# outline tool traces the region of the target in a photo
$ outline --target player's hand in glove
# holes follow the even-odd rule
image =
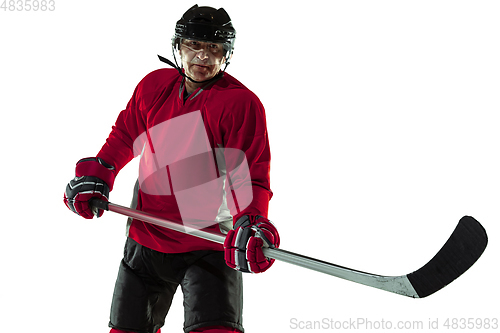
[[[273,264],[275,260],[266,258],[262,250],[263,246],[274,248],[279,246],[280,240],[278,232],[274,225],[268,219],[261,216],[251,216],[245,215],[238,219],[234,226],[234,230],[230,230],[227,235],[224,243],[225,253],[225,260],[228,266],[242,272],[260,273],[265,271]]]
[[[91,157],[93,158],[85,158],[79,161],[76,166],[76,176],[67,184],[64,196],[64,202],[69,209],[75,213],[87,219],[92,219],[94,214],[89,204],[89,199],[96,198],[103,200],[108,201],[109,193],[112,189],[115,176],[115,168],[105,162],[100,158]],[[98,217],[102,216],[103,210],[99,209],[97,213]]]

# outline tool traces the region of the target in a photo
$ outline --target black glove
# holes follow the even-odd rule
[[[96,198],[107,201],[114,181],[115,172],[115,168],[99,158],[86,158],[78,161],[76,168],[76,177],[68,183],[64,196],[64,202],[69,209],[75,213],[87,219],[92,219],[95,214],[89,204],[89,199]],[[105,211],[99,209],[96,214],[99,218]]]

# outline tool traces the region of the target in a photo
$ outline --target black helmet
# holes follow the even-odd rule
[[[176,24],[174,36],[172,40],[174,47],[179,47],[180,39],[193,39],[207,42],[222,43],[224,48],[226,60],[228,61],[233,51],[236,34],[236,31],[232,25],[230,17],[223,8],[216,9],[211,7],[201,7],[195,5],[184,13],[181,19]]]
[[[203,82],[207,82],[220,76],[225,70],[229,64],[230,59],[234,49],[234,44],[236,36],[236,31],[232,25],[230,17],[223,8],[216,9],[211,7],[201,7],[195,5],[184,13],[181,19],[177,22],[174,35],[172,39],[172,51],[175,63],[159,55],[158,56],[161,61],[177,69],[180,75],[190,80],[190,81],[199,83]],[[182,39],[192,39],[205,42],[222,43],[224,51],[225,63],[225,67],[219,75],[205,81],[198,82],[187,76],[182,72],[182,68],[178,64],[176,54],[180,50],[180,46]]]

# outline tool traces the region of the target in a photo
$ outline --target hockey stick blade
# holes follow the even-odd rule
[[[459,222],[452,235],[436,255],[423,267],[409,274],[400,276],[385,276],[368,273],[334,264],[276,248],[263,248],[265,256],[271,258],[347,280],[375,288],[405,296],[416,298],[426,297],[443,288],[468,270],[479,258],[485,250],[488,240],[486,232],[480,223],[472,217],[464,216]],[[144,212],[117,205],[93,198],[89,204],[95,207],[138,219],[142,221],[160,226],[218,243],[223,245],[225,237],[219,234],[214,234],[186,227],[178,223],[168,221]]]
[[[440,250],[428,263],[418,270],[407,275],[410,282],[420,298],[430,295],[441,289],[453,281],[465,272],[477,261],[484,251],[487,245],[488,241],[487,233],[481,224],[471,216],[464,216],[461,220],[448,240]]]

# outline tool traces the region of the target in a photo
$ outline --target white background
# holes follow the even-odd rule
[[[386,275],[403,275],[421,267],[440,249],[463,215],[474,215],[488,230],[490,242],[485,254],[466,274],[436,294],[421,300],[406,298],[279,262],[265,274],[245,276],[245,301],[244,322],[247,332],[295,332],[290,321],[353,320],[361,318],[374,322],[423,321],[425,329],[429,321],[438,319],[441,326],[447,318],[498,318],[499,289],[497,284],[500,183],[499,133],[499,4],[494,1],[310,1],[292,4],[288,1],[216,1],[198,4],[227,9],[238,32],[233,60],[227,71],[257,93],[266,108],[272,155],[272,191],[269,217],[279,226],[282,248],[360,270]],[[66,209],[62,199],[66,183],[73,177],[74,165],[82,157],[95,156],[142,76],[162,66],[155,54],[171,57],[170,40],[176,22],[193,1],[56,1],[55,12],[0,11],[0,93],[2,154],[1,331],[76,332],[106,332],[112,291],[123,249],[125,218],[108,212],[100,220],[83,220]],[[137,172],[137,160],[122,169],[110,201],[128,206]],[[182,332],[183,317],[181,293],[177,294],[163,332]]]

